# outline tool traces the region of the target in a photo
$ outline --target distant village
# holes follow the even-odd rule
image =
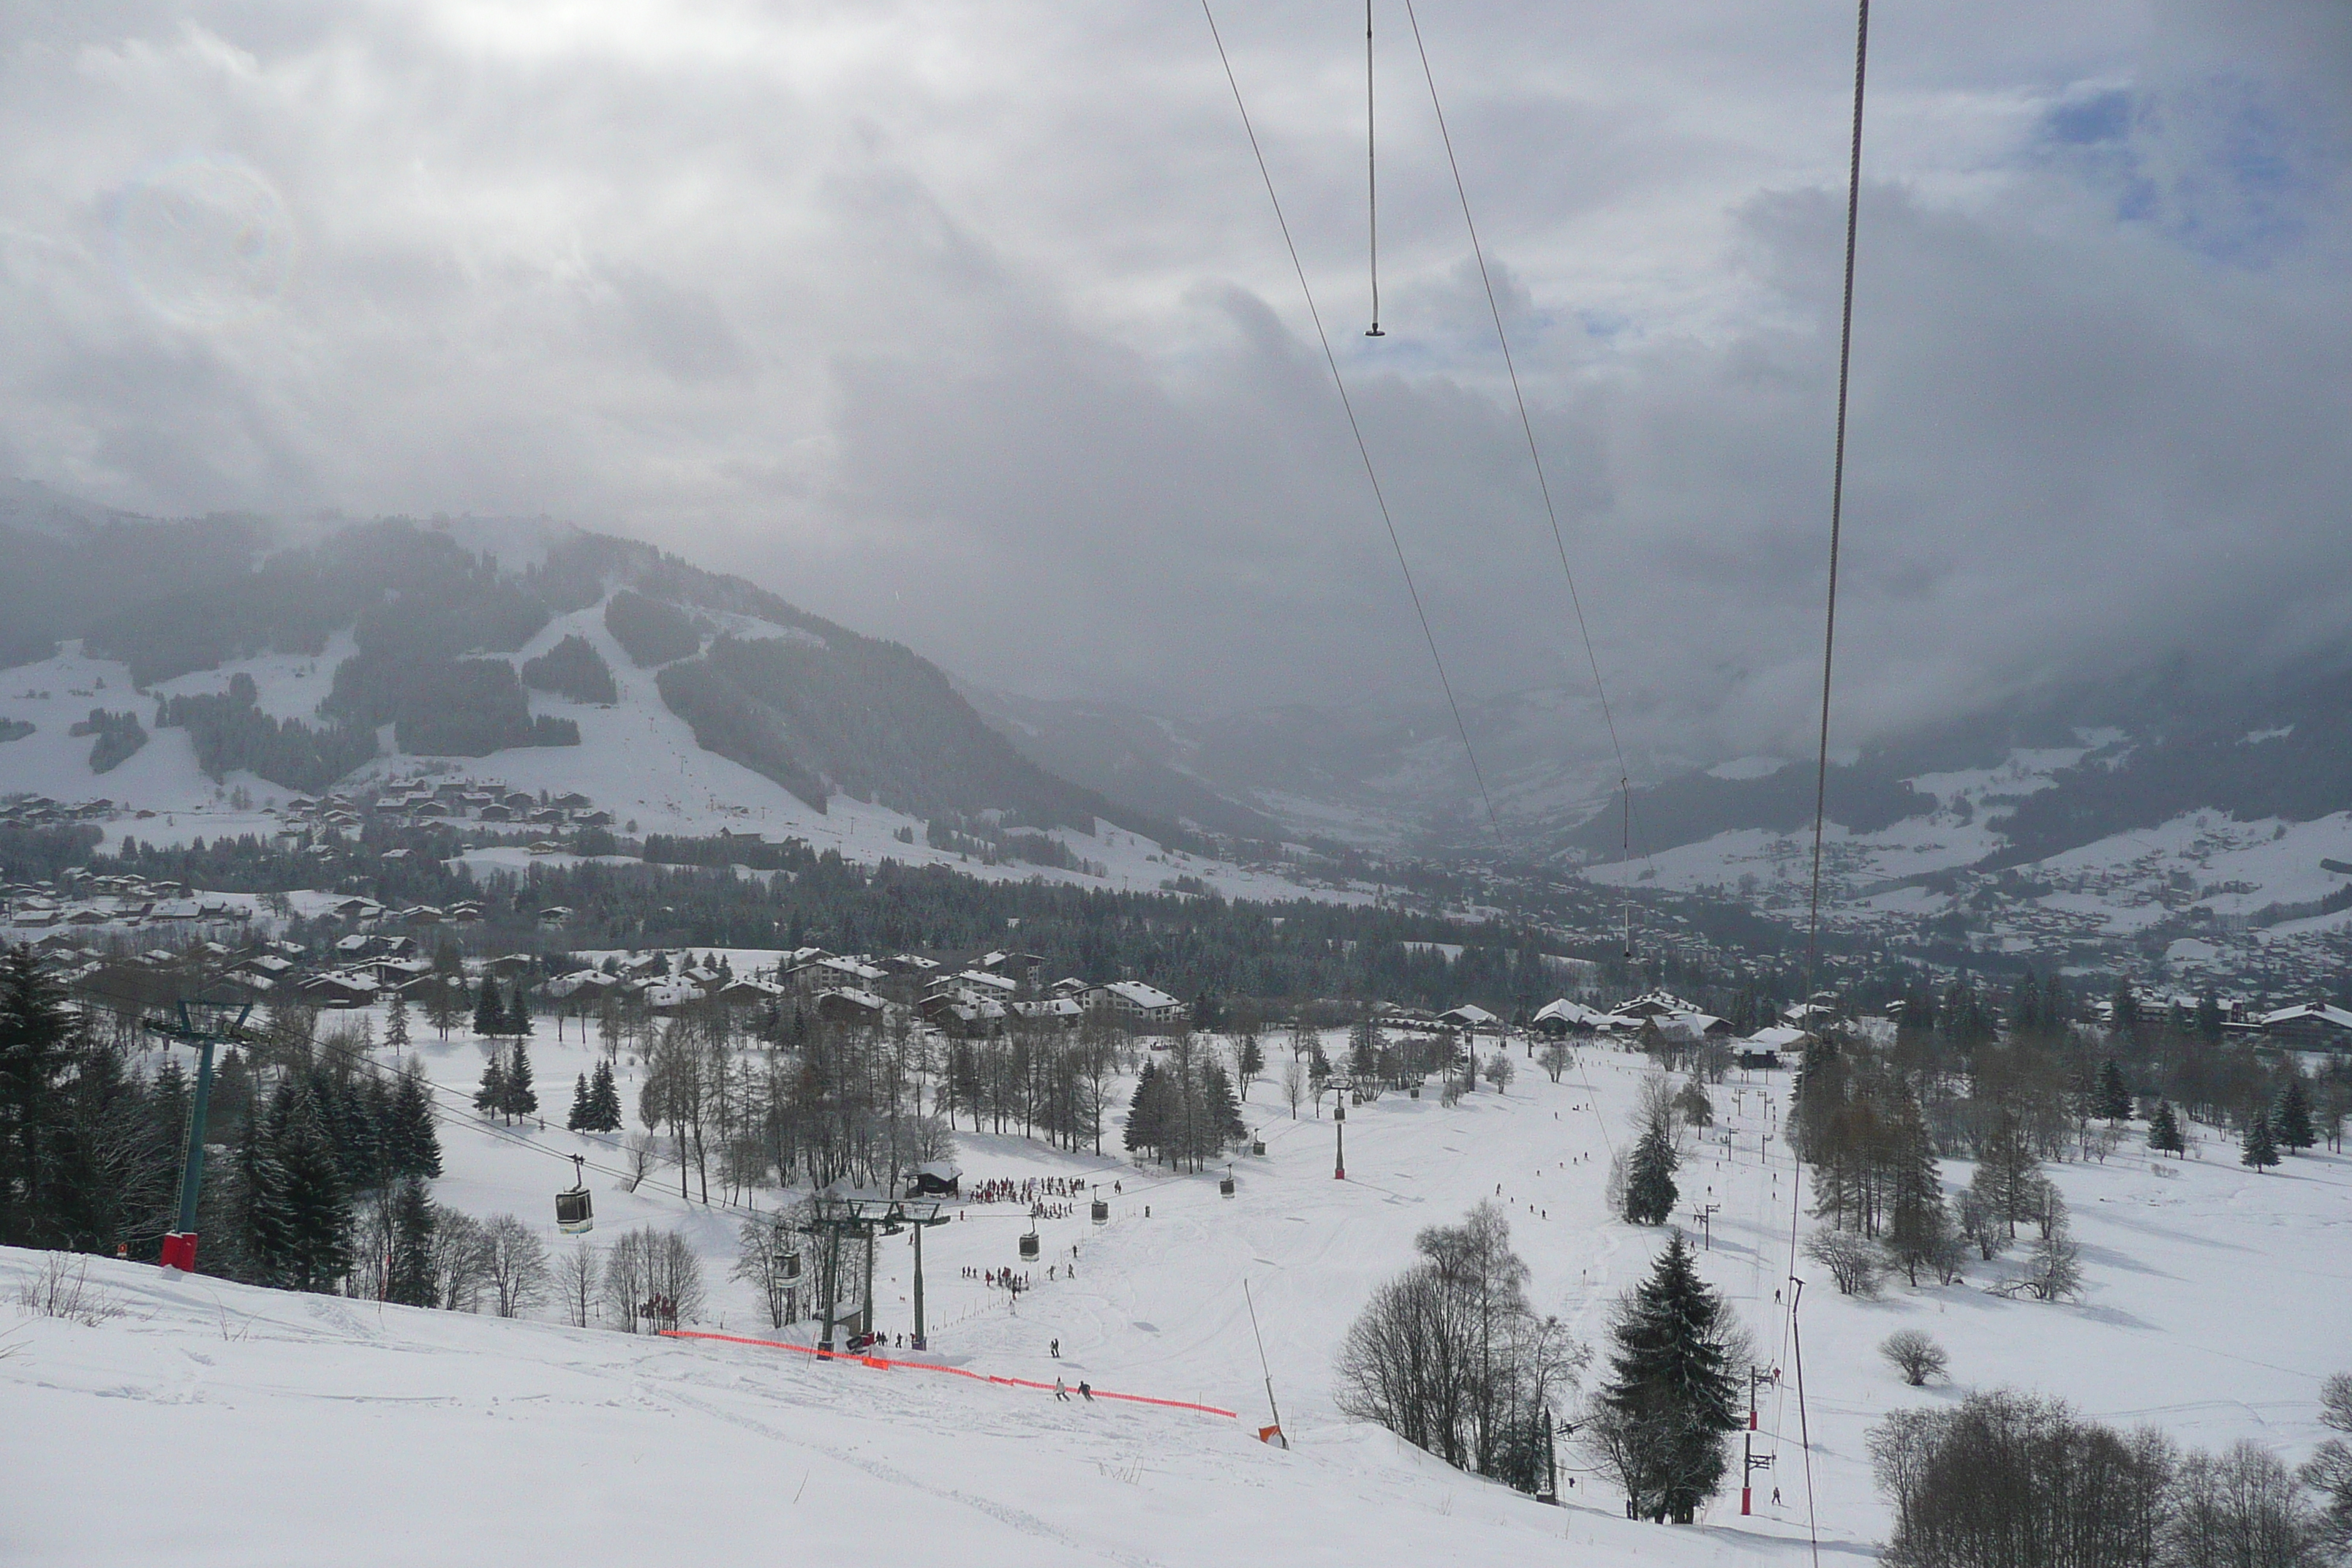
[[[402,998],[431,1007],[436,993],[461,997],[486,977],[522,992],[535,1009],[588,1017],[611,1007],[659,1016],[702,1005],[797,1011],[822,1020],[877,1027],[919,1026],[959,1038],[1081,1027],[1092,1021],[1133,1035],[1169,1035],[1197,1026],[1192,1004],[1143,979],[1045,978],[1040,955],[1004,949],[963,952],[838,953],[814,945],[761,956],[740,970],[687,950],[601,952],[589,965],[551,972],[548,957],[528,952],[458,958],[434,933],[480,926],[488,911],[479,899],[394,907],[360,893],[236,894],[207,891],[171,880],[68,871],[53,879],[0,888],[0,940],[32,944],[48,971],[68,987],[139,974],[182,988],[193,978],[261,1004],[350,1010]],[[537,794],[463,776],[423,778],[367,792],[289,796],[262,808],[284,846],[331,857],[366,826],[467,826],[548,836],[508,841],[534,855],[570,852],[581,829],[611,829],[614,816],[583,793]],[[1803,1044],[1826,995],[1750,1031],[1655,988],[1608,1005],[1591,987],[1511,1019],[1470,1003],[1440,1011],[1388,1004],[1371,1009],[1371,1022],[1391,1032],[1637,1037],[1673,1047],[1718,1047],[1758,1060]],[[2292,1048],[2352,1050],[2352,1013],[2326,1000],[2314,973],[2305,1001],[2263,1008],[2242,995],[2218,994],[2222,1030]],[[153,817],[102,800],[69,804],[25,795],[0,804],[0,827],[37,827]],[[1660,935],[1690,958],[1737,961],[1669,910],[1652,915]],[[2146,987],[2134,993],[2143,1017],[2191,1021],[2200,995]],[[282,938],[282,917],[299,914],[335,933],[305,945]],[[529,912],[542,930],[562,931],[574,911],[556,903]],[[2026,908],[2021,922],[2057,921],[2074,936],[2081,919]],[[2109,1024],[2112,999],[2087,1005],[2088,1023]],[[1900,1002],[1869,1025],[1894,1030]],[[393,862],[417,852],[394,847],[379,857]]]

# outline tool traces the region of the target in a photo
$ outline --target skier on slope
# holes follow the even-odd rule
[[[1055,1385],[1055,1394],[1057,1401],[1067,1403],[1069,1399],[1068,1391],[1065,1381],[1061,1376],[1057,1375]]]

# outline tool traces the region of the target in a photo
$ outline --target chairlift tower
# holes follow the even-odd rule
[[[1327,1088],[1334,1093],[1335,1153],[1334,1180],[1346,1180],[1344,1148],[1344,1137],[1347,1104],[1354,1087],[1351,1078],[1336,1075],[1327,1080]]]
[[[176,1001],[173,1016],[142,1020],[147,1031],[193,1047],[198,1055],[198,1069],[189,1120],[188,1141],[184,1159],[176,1228],[163,1238],[159,1262],[164,1267],[184,1272],[194,1271],[198,1239],[196,1226],[202,1179],[209,1095],[214,1073],[215,1047],[247,1038],[243,1029],[253,1005],[248,999],[201,994]]]
[[[819,1355],[830,1358],[835,1352],[840,1242],[844,1236],[855,1236],[866,1241],[865,1296],[856,1321],[858,1335],[874,1333],[873,1243],[877,1236],[897,1234],[903,1228],[914,1228],[914,1348],[927,1348],[920,1237],[924,1228],[945,1222],[940,1199],[899,1197],[835,1186],[817,1194],[810,1228],[823,1232],[826,1242],[823,1278],[818,1281],[823,1327]]]

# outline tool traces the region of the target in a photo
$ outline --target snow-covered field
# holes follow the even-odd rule
[[[832,1563],[1796,1563],[1806,1554],[1807,1494],[1793,1376],[1767,1394],[1759,1447],[1779,1456],[1747,1520],[1730,1491],[1691,1530],[1626,1522],[1617,1496],[1565,1448],[1577,1484],[1557,1510],[1458,1474],[1336,1414],[1329,1383],[1333,1348],[1372,1287],[1408,1261],[1414,1231],[1499,1195],[1532,1274],[1532,1297],[1601,1346],[1606,1309],[1664,1241],[1608,1219],[1600,1189],[1644,1063],[1591,1048],[1559,1086],[1525,1062],[1507,1097],[1482,1090],[1455,1108],[1391,1097],[1349,1116],[1347,1182],[1332,1180],[1333,1122],[1281,1110],[1263,1082],[1246,1107],[1270,1153],[1236,1161],[1238,1196],[1221,1200],[1213,1173],[1181,1179],[967,1131],[960,1160],[969,1179],[1060,1175],[1121,1183],[1109,1225],[1047,1220],[1034,1290],[1013,1310],[961,1271],[1015,1265],[1021,1210],[976,1205],[925,1243],[930,1321],[939,1359],[973,1370],[1223,1405],[1239,1420],[1131,1405],[1057,1404],[1049,1394],[730,1345],[674,1342],[262,1291],[102,1261],[90,1269],[125,1314],[93,1328],[16,1312],[16,1286],[41,1259],[0,1251],[0,1394],[16,1415],[0,1555],[14,1563],[480,1563],[666,1560]],[[2215,1143],[2159,1176],[2142,1152],[2053,1171],[2074,1210],[2090,1288],[2077,1306],[2003,1301],[1970,1284],[1849,1300],[1818,1279],[1805,1289],[1801,1322],[1814,1505],[1824,1548],[1851,1562],[1885,1532],[1863,1435],[1890,1407],[1956,1399],[1957,1388],[1906,1389],[1872,1350],[1895,1326],[1925,1327],[1948,1348],[1958,1385],[2026,1385],[2119,1423],[2156,1422],[2200,1447],[2251,1436],[2299,1459],[2314,1441],[2316,1381],[2352,1361],[2352,1161],[2309,1153],[2258,1177]],[[1794,1370],[1784,1312],[1793,1173],[1774,1129],[1786,1079],[1759,1074],[1718,1096],[1733,1148],[1693,1148],[1681,1209],[1715,1204],[1704,1271],[1732,1300],[1767,1359]],[[591,1047],[542,1035],[532,1043],[548,1131],[446,1125],[441,1200],[477,1213],[516,1212],[559,1247],[550,1207],[575,1149],[610,1165],[609,1144],[554,1130]],[[726,1281],[736,1217],[678,1200],[674,1168],[632,1194],[597,1179],[598,1241],[641,1222],[685,1227],[714,1288],[704,1327],[767,1336],[750,1288]],[[1253,1290],[1291,1451],[1255,1441],[1267,1406],[1241,1284]],[[436,1081],[468,1095],[485,1052],[457,1038],[420,1047]],[[897,1240],[883,1252],[882,1328],[908,1329],[908,1257]]]

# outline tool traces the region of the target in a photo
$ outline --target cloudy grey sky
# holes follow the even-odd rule
[[[464,0],[174,5],[0,6],[0,468],[130,509],[550,513],[654,540],[1007,689],[1135,699],[1199,714],[1276,700],[1428,701],[1433,682],[1195,0],[1115,5]],[[2352,631],[2351,8],[2336,0],[1882,1],[1876,10],[1858,328],[1843,732],[1850,738],[2180,651],[2218,666],[2341,644]],[[1700,753],[1780,745],[1802,730],[1818,641],[1852,10],[1843,0],[1421,4],[1421,18],[1513,328],[1605,675],[1635,734]],[[1385,341],[1364,341],[1361,12],[1348,0],[1225,0],[1223,26],[1456,681],[1475,693],[1587,681],[1563,660],[1567,606],[1398,0],[1381,0]]]

